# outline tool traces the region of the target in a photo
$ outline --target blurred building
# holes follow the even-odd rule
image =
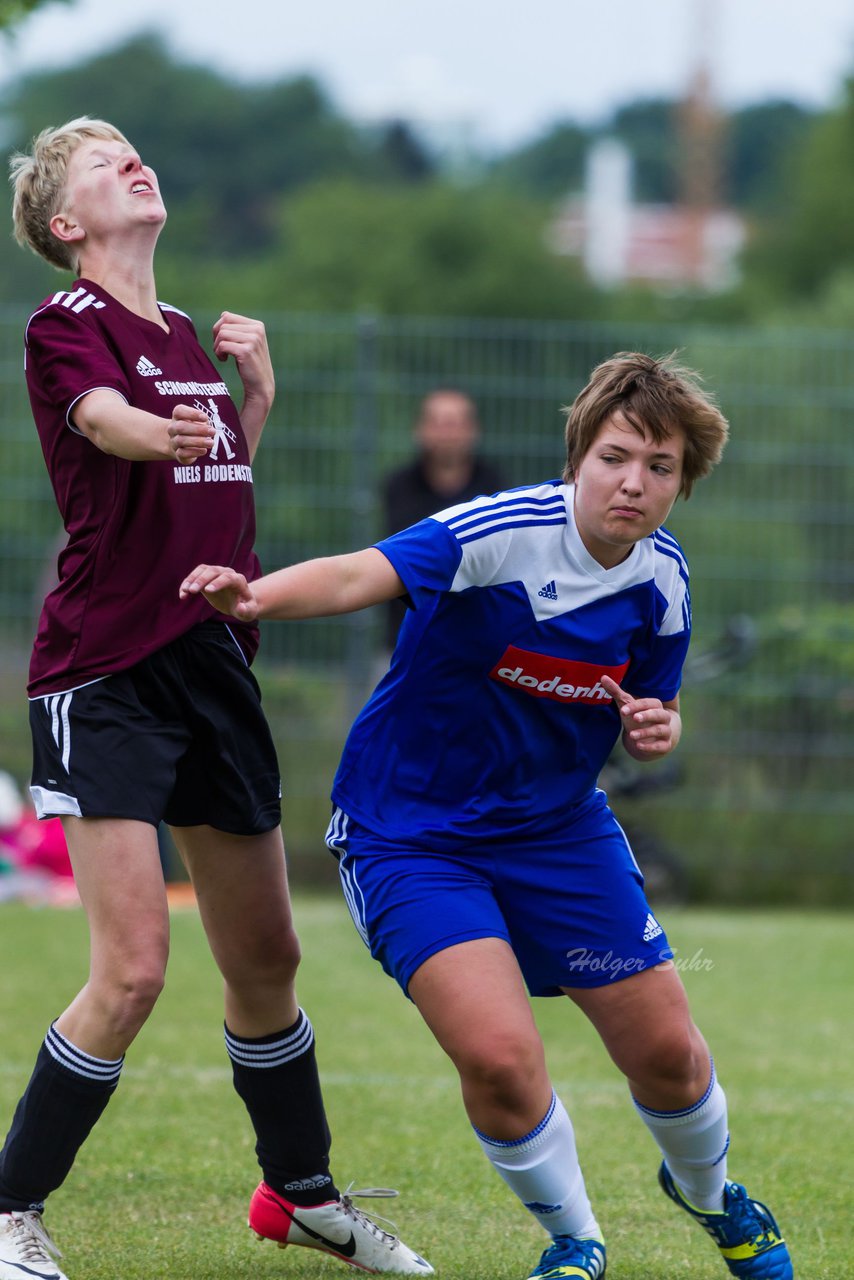
[[[550,241],[556,252],[582,258],[589,279],[605,289],[635,282],[666,289],[686,287],[713,292],[729,288],[738,280],[738,257],[746,239],[746,225],[738,213],[725,207],[685,204],[634,204],[631,192],[631,158],[625,146],[614,138],[598,141],[589,155],[585,193],[566,202],[552,225]]]
[[[625,146],[615,139],[600,140],[589,154],[584,196],[567,201],[552,228],[552,243],[557,252],[582,257],[589,278],[600,287],[614,287],[634,282],[664,289],[686,288],[714,292],[732,287],[738,280],[738,256],[747,238],[744,219],[723,204],[722,160],[723,114],[715,101],[712,72],[719,10],[718,0],[693,0],[691,15],[693,22],[692,46],[694,67],[676,117],[679,136],[679,199],[674,205],[635,204],[632,197],[631,158]]]

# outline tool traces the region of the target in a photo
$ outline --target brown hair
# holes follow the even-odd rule
[[[10,160],[10,180],[14,187],[13,214],[15,237],[20,244],[26,246],[60,270],[77,270],[77,256],[73,249],[56,238],[50,228],[50,220],[61,210],[70,157],[80,144],[91,139],[101,139],[117,141],[130,145],[119,130],[105,121],[82,116],[59,126],[45,129],[33,140],[31,153],[15,153]]]
[[[674,354],[659,358],[636,352],[620,352],[595,368],[588,383],[565,411],[567,415],[566,434],[567,459],[562,479],[570,482],[605,420],[618,410],[639,435],[648,432],[658,444],[677,428],[686,436],[681,493],[687,500],[697,479],[707,475],[720,459],[729,433],[728,423],[712,398],[700,389],[701,376],[677,364]]]

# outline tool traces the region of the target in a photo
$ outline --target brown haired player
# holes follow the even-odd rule
[[[693,376],[670,360],[623,352],[598,367],[568,413],[566,479],[518,488],[454,506],[364,551],[280,570],[253,582],[236,570],[201,564],[180,587],[189,605],[200,594],[238,619],[307,617],[346,612],[404,594],[410,607],[389,670],[351,730],[333,788],[334,813],[326,841],[340,859],[341,881],[352,916],[372,953],[408,994],[459,1073],[466,1112],[487,1159],[551,1238],[530,1278],[599,1280],[606,1268],[603,1235],[587,1195],[570,1119],[553,1087],[527,995],[568,996],[590,1019],[628,1083],[634,1106],[663,1154],[659,1178],[664,1192],[713,1236],[732,1274],[752,1280],[792,1280],[790,1259],[771,1213],[726,1176],[727,1107],[705,1040],[694,1023],[666,936],[645,898],[641,871],[596,779],[618,738],[639,762],[658,760],[675,748],[680,738],[679,689],[691,624],[687,564],[678,542],[663,526],[675,501],[719,460],[728,424]]]

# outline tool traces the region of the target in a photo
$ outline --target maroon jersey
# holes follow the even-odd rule
[[[32,697],[65,690],[133,665],[203,620],[218,616],[202,597],[179,602],[177,589],[186,573],[200,562],[232,565],[252,579],[260,568],[253,551],[255,524],[252,479],[248,449],[235,406],[220,375],[199,344],[191,320],[179,310],[160,304],[169,331],[131,312],[98,286],[83,280],[47,299],[29,320],[26,332],[26,377],[35,422],[68,541],[58,559],[58,585],[45,599],[31,660],[29,691]],[[73,426],[74,406],[84,395],[102,387],[116,392],[130,405],[168,419],[177,403],[203,408],[217,432],[210,453],[191,466],[171,461],[130,461],[103,453]],[[249,659],[257,649],[257,629],[229,621]]]

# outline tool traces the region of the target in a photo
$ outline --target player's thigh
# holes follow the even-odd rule
[[[507,1060],[526,1064],[526,1070],[544,1065],[542,1047],[518,964],[508,943],[492,936],[456,944],[433,954],[416,970],[409,982],[409,994],[440,1045],[459,1067],[482,1056],[491,1062]]]
[[[293,923],[282,834],[279,826],[259,835],[236,835],[206,826],[172,828],[172,833],[194,887],[201,919],[214,957],[223,975],[232,982],[259,980],[265,971],[281,978],[295,972],[300,957]]]
[[[151,982],[165,969],[168,952],[169,925],[166,895],[155,827],[147,822],[113,818],[83,818],[67,815],[62,821],[76,885],[90,926],[92,977],[114,982],[133,969],[140,974],[145,970]]]
[[[707,1073],[705,1044],[692,1019],[685,989],[673,963],[669,961],[607,985],[591,988],[566,989],[566,993],[592,1022],[614,1062],[629,1079],[639,1079],[663,1071],[677,1075],[697,1071],[702,1075]]]

